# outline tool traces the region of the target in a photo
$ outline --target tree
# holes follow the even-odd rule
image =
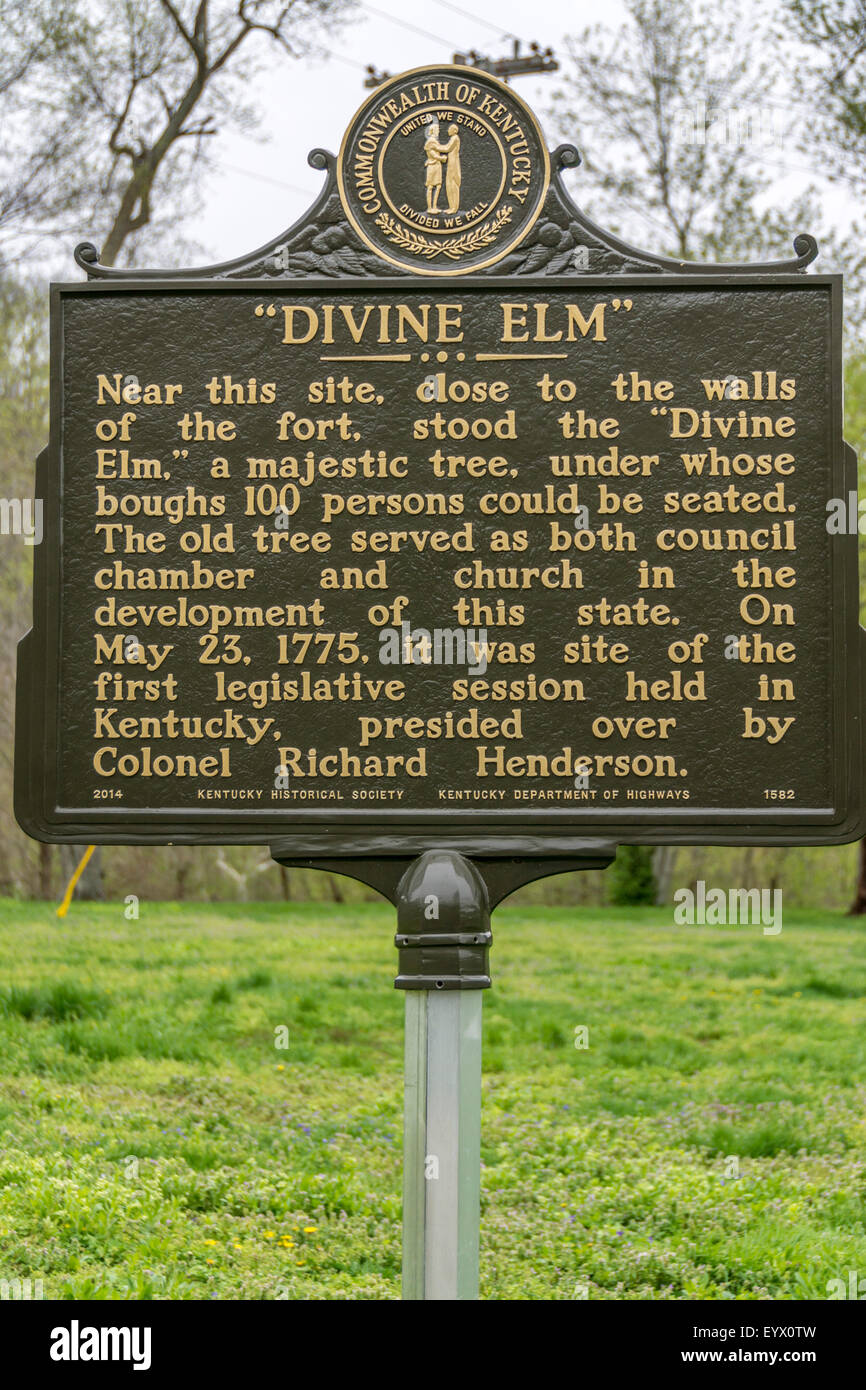
[[[0,281],[0,460],[2,464],[4,505],[21,506],[32,496],[33,459],[46,442],[48,424],[47,328],[40,294],[31,286],[8,276]],[[0,892],[22,894],[32,891],[35,847],[18,830],[12,815],[12,770],[15,687],[15,648],[30,619],[33,547],[21,534],[3,535],[0,547],[0,632],[7,659],[0,666],[0,842],[3,852],[0,861]],[[40,845],[36,851],[36,887],[44,894],[50,892],[51,846]],[[38,513],[33,512],[32,523],[38,522]],[[37,526],[33,534],[35,539],[42,530]],[[8,518],[14,523],[14,511]]]
[[[798,90],[812,116],[804,151],[823,160],[830,176],[847,183],[861,197],[866,188],[866,0],[787,0],[786,9],[806,58],[799,52],[795,70]],[[866,353],[862,350],[866,316],[862,286],[866,276],[862,259],[860,263],[860,295],[855,295],[853,316],[848,310],[849,338],[855,337],[855,353],[846,365],[846,438],[858,449],[861,465],[866,459]],[[849,914],[866,914],[866,838],[860,842],[857,882]],[[863,244],[863,236],[856,224],[851,235]],[[861,565],[866,557],[860,537]]]
[[[850,358],[845,367],[845,438],[857,451],[862,468],[866,463],[866,351]],[[853,900],[849,908],[849,915],[863,915],[866,911],[866,839],[862,839],[859,846],[857,878]],[[861,568],[866,566],[866,536],[861,531],[857,538]],[[866,617],[866,604],[861,590],[860,619],[862,625]],[[866,521],[861,519],[859,526],[866,526]]]
[[[866,186],[866,0],[786,0],[784,11],[798,44],[789,62],[794,88],[808,115],[808,123],[798,140],[800,152],[820,167],[824,176],[851,189],[860,205]],[[866,345],[866,252],[863,228],[854,220],[849,235],[835,249],[837,260],[846,267],[846,339],[848,347],[859,355]]]
[[[786,0],[785,12],[802,47],[795,56],[793,66],[796,85],[810,112],[808,135],[803,142],[803,151],[813,154],[818,152],[829,172],[845,180],[860,191],[866,190],[866,0]]]
[[[629,844],[619,846],[615,860],[608,871],[608,884],[611,902],[618,905],[653,905],[656,900],[656,886],[650,853],[645,847]]]
[[[0,146],[0,233],[4,233],[44,214],[47,207],[58,203],[57,197],[48,193],[55,181],[57,167],[63,163],[64,143],[68,130],[65,123],[49,129],[41,129],[29,119],[28,101],[33,90],[46,80],[47,66],[63,49],[71,13],[69,5],[60,0],[52,6],[41,0],[0,0],[0,32],[4,38],[0,50],[0,120],[4,138]]]
[[[781,139],[780,109],[770,103],[774,77],[769,59],[757,60],[754,14],[747,25],[737,4],[709,9],[688,0],[627,0],[628,22],[615,31],[596,25],[565,41],[570,60],[564,88],[556,95],[553,115],[564,135],[575,137],[581,150],[580,199],[600,222],[627,239],[680,258],[713,261],[776,258],[790,245],[791,231],[802,230],[801,217],[815,217],[814,200],[807,199],[786,212],[767,206],[768,179],[762,162],[769,144]]]
[[[320,39],[348,16],[356,0],[119,0],[0,0],[12,17],[9,52],[0,64],[0,123],[17,133],[0,162],[12,195],[0,203],[0,232],[20,234],[27,224],[61,216],[88,223],[102,239],[101,260],[113,265],[122,252],[131,260],[145,230],[158,228],[157,204],[175,220],[208,156],[206,149],[221,130],[254,127],[258,118],[248,96],[269,47],[295,59],[313,51]]]
[[[5,135],[0,152],[0,236],[7,258],[24,250],[59,216],[102,237],[101,260],[113,264],[121,254],[133,261],[145,233],[159,227],[158,206],[175,224],[206,160],[206,150],[222,129],[254,126],[258,117],[247,95],[269,50],[294,59],[308,53],[350,13],[355,0],[0,0],[0,127]],[[77,896],[101,897],[101,854],[94,854],[78,885]],[[66,845],[59,856],[65,877],[70,878],[82,850]],[[50,857],[42,856],[41,885],[48,884]],[[11,687],[3,690],[3,716],[12,708]],[[12,625],[17,637],[26,625],[19,617],[20,601]],[[29,453],[28,474],[43,439]],[[3,593],[13,572],[4,565]],[[17,492],[27,497],[31,486],[26,480]],[[14,350],[14,333],[1,347]],[[18,364],[26,377],[30,363]],[[20,599],[21,585],[11,590]]]

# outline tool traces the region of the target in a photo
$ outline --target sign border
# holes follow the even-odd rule
[[[830,550],[832,697],[831,763],[836,810],[767,808],[636,810],[624,818],[620,808],[520,810],[359,810],[335,813],[333,809],[259,810],[216,808],[141,811],[119,806],[59,808],[50,794],[57,757],[57,682],[62,582],[62,301],[71,295],[252,294],[309,296],[322,293],[424,290],[430,279],[382,277],[340,278],[203,280],[190,277],[61,283],[51,285],[51,419],[49,444],[37,460],[36,496],[44,503],[44,535],[34,557],[34,626],[19,643],[15,764],[15,815],[23,830],[34,838],[50,843],[161,844],[249,844],[291,840],[299,853],[397,854],[405,844],[416,854],[418,837],[440,845],[451,830],[462,842],[489,839],[502,854],[543,853],[563,854],[567,846],[598,837],[621,843],[803,845],[846,843],[863,835],[864,744],[861,709],[866,660],[866,631],[860,627],[856,536],[836,536]],[[585,276],[519,277],[520,293],[555,290],[625,292],[628,287],[675,290],[763,289],[830,290],[830,374],[831,486],[836,497],[856,489],[856,456],[842,436],[842,276],[792,273],[738,274],[730,276],[685,274],[617,275]],[[450,276],[454,289],[495,293],[516,288],[513,277]],[[437,290],[450,282],[438,278]]]

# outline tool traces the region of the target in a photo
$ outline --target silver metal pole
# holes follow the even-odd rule
[[[403,1218],[403,1298],[407,1300],[474,1300],[478,1298],[482,1013],[482,990],[490,985],[486,958],[491,938],[486,888],[475,866],[453,851],[428,851],[408,869],[398,891],[398,944],[401,969],[396,984],[406,991]]]
[[[407,991],[405,997],[404,1135],[402,1296],[404,1300],[423,1300],[425,1285],[425,1175],[427,1084],[427,991]]]
[[[427,1072],[425,1262],[425,1298],[429,1300],[477,1300],[479,1246],[482,993],[472,992],[427,993]]]
[[[473,1300],[478,1298],[482,1012],[482,995],[480,991],[459,992],[407,991],[405,1017],[404,1165],[403,1198],[403,1299],[408,1300]]]

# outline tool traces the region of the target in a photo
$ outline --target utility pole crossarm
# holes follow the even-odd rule
[[[527,53],[521,53],[519,40],[515,40],[511,56],[494,59],[473,50],[454,53],[452,61],[457,65],[474,67],[507,81],[514,76],[552,73],[559,70],[559,63],[551,46],[544,49],[537,43],[532,42]],[[365,88],[374,88],[391,79],[392,74],[386,71],[380,71],[370,63],[364,82]]]
[[[550,47],[542,50],[539,44],[531,43],[528,53],[521,53],[519,40],[514,40],[512,55],[494,60],[471,49],[468,53],[454,53],[453,62],[460,65],[476,67],[506,81],[511,77],[536,74],[552,73],[559,70],[559,63]]]

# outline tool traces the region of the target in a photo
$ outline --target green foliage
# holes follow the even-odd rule
[[[393,916],[385,906],[244,905],[242,909],[143,905],[139,922],[126,922],[121,905],[74,904],[62,929],[49,908],[0,902],[0,971],[7,1005],[0,1012],[0,1265],[6,1278],[43,1278],[46,1299],[394,1299],[399,1298],[403,999],[394,989]],[[829,1280],[866,1267],[864,1106],[866,966],[860,930],[846,919],[787,913],[778,938],[744,927],[676,927],[664,909],[505,909],[494,917],[493,989],[485,995],[481,1279],[484,1299],[569,1299],[585,1284],[591,1299],[825,1299]],[[289,1048],[274,1047],[274,1029],[289,1029]],[[588,1028],[588,1048],[573,1047],[577,1028]],[[74,1017],[58,1000],[78,1000]]]
[[[833,0],[826,8],[834,62],[816,39],[816,64],[802,67],[803,45],[792,52],[791,35],[801,30],[805,11],[819,24],[813,3],[790,0],[782,23],[771,34],[766,11],[734,1],[721,10],[698,0],[625,0],[625,21],[616,28],[597,23],[565,42],[569,57],[551,115],[565,140],[577,139],[583,159],[573,194],[594,219],[636,245],[677,258],[712,262],[771,261],[791,256],[794,235],[807,230],[816,236],[821,254],[819,269],[846,273],[846,337],[854,347],[866,342],[866,254],[862,229],[855,222],[843,232],[825,224],[822,190],[802,176],[795,197],[781,201],[779,187],[780,154],[799,141],[816,179],[843,168],[855,183],[863,180],[866,121],[866,66],[846,57],[846,31],[859,58],[866,44],[866,13],[861,0]],[[804,115],[799,133],[790,115],[792,83],[802,100]],[[862,109],[845,111],[852,90]],[[816,159],[815,132],[821,131],[825,143]],[[844,10],[853,12],[847,32],[841,18]],[[783,54],[792,56],[787,73]]]
[[[608,871],[610,902],[619,905],[630,905],[651,904],[655,903],[656,885],[652,862],[652,850],[646,847],[634,845],[620,845],[614,862]]]
[[[554,118],[565,138],[577,138],[583,158],[578,201],[589,206],[595,220],[640,245],[678,257],[702,260],[775,259],[790,241],[790,227],[799,230],[803,207],[783,215],[779,209],[763,210],[764,194],[770,182],[764,162],[760,130],[751,141],[740,139],[738,112],[755,112],[755,92],[766,98],[776,77],[763,40],[761,18],[735,2],[720,10],[695,0],[625,0],[626,20],[616,29],[597,23],[569,41],[564,89],[555,96]],[[766,117],[767,105],[761,105],[754,119]]]
[[[850,358],[845,364],[844,377],[844,402],[845,438],[857,452],[861,463],[866,467],[866,351]]]
[[[32,495],[32,479],[35,454],[47,443],[48,407],[47,308],[43,291],[25,281],[0,276],[0,461],[5,495]]]
[[[803,141],[804,148],[828,161],[831,170],[845,178],[861,190],[866,186],[866,8],[861,0],[786,0],[785,7],[787,21],[799,42],[797,53],[796,76],[801,97],[809,102],[811,116],[807,141]]]
[[[55,1022],[86,1017],[103,1017],[107,1011],[109,1002],[106,996],[98,991],[84,987],[73,981],[65,981],[55,984],[22,988],[16,986],[0,991],[0,1014],[10,1017],[16,1015],[27,1020],[42,1019]]]
[[[22,501],[34,497],[34,463],[48,439],[47,313],[44,294],[28,283],[0,275],[0,497]],[[15,660],[15,645],[31,625],[31,592],[33,545],[26,544],[21,536],[0,537],[0,638],[6,657],[0,666],[0,892],[19,891],[30,879],[39,850],[15,827],[11,813],[11,794]]]
[[[282,63],[314,52],[324,36],[336,34],[352,6],[352,0],[200,0],[194,5],[172,4],[167,0],[0,0],[0,124],[4,137],[0,150],[0,245],[4,232],[13,236],[16,252],[41,250],[54,219],[93,228],[104,260],[113,264],[122,249],[127,256],[150,229],[177,240],[177,221],[192,197],[215,137],[230,129],[248,131],[258,125],[259,113],[251,94],[266,60]]]
[[[844,433],[846,441],[853,447],[858,457],[859,495],[862,509],[863,500],[866,495],[866,351],[861,351],[846,360],[844,375]],[[858,524],[858,548],[861,576],[866,574],[866,516],[861,511]],[[860,603],[860,624],[866,623],[866,589],[861,582]]]

